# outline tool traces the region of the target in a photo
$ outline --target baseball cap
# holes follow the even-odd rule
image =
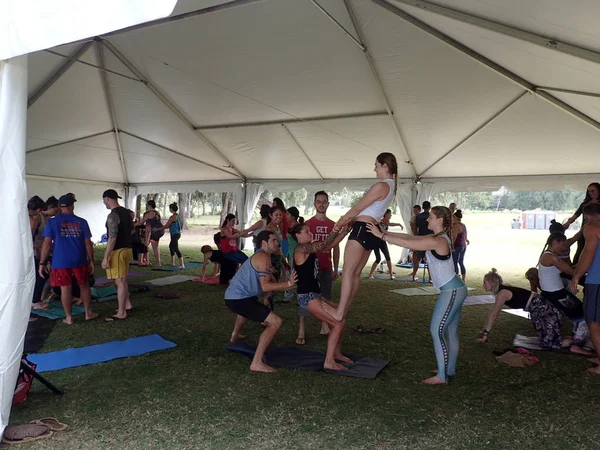
[[[59,206],[64,207],[68,207],[73,205],[76,200],[73,196],[69,194],[65,194],[60,197],[58,202]]]
[[[118,195],[118,193],[113,189],[109,189],[103,192],[102,198],[118,199],[122,199],[122,197]]]

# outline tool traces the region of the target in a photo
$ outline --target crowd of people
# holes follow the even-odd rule
[[[296,344],[305,345],[305,320],[312,315],[321,322],[321,333],[328,336],[325,369],[344,372],[352,361],[341,352],[347,314],[359,290],[363,271],[373,250],[376,258],[367,277],[372,278],[383,253],[390,277],[394,278],[388,243],[412,250],[412,280],[417,281],[420,264],[429,272],[429,280],[440,292],[434,308],[430,327],[437,364],[435,375],[422,380],[426,384],[444,384],[455,374],[459,347],[458,334],[462,305],[467,296],[464,257],[469,241],[462,211],[453,203],[448,206],[414,205],[409,233],[389,231],[392,226],[403,230],[402,224],[391,222],[392,212],[389,207],[396,195],[398,166],[393,154],[383,153],[377,156],[374,169],[377,179],[354,206],[335,222],[327,217],[329,198],[327,192],[319,191],[314,196],[315,216],[305,221],[296,207],[287,208],[279,197],[260,207],[260,219],[246,229],[238,230],[236,216],[228,213],[214,237],[215,247],[206,244],[200,249],[205,258],[201,276],[205,279],[209,261],[214,265],[212,275],[219,278],[219,283],[227,286],[224,296],[226,306],[237,315],[230,341],[235,342],[242,337],[241,330],[248,319],[264,326],[250,370],[262,372],[276,371],[263,361],[264,354],[281,325],[282,319],[274,312],[276,293],[284,292],[282,303],[297,298],[299,322]],[[531,290],[506,285],[495,268],[484,277],[484,288],[496,296],[479,341],[486,343],[501,308],[522,308],[529,311],[542,348],[557,349],[568,347],[573,352],[593,356],[600,347],[600,211],[600,185],[593,183],[588,188],[586,198],[576,213],[563,224],[553,221],[548,239],[536,267],[526,271]],[[73,324],[72,303],[83,303],[86,321],[96,319],[99,315],[91,310],[91,287],[94,283],[94,256],[90,229],[86,220],[74,214],[76,199],[72,192],[57,198],[51,197],[45,202],[36,195],[29,200],[28,207],[36,271],[32,309],[46,309],[49,303],[41,299],[52,289],[58,291],[65,313],[64,323]],[[186,265],[179,247],[182,225],[176,202],[168,206],[171,214],[164,224],[153,200],[148,200],[144,215],[137,221],[134,213],[120,205],[118,193],[110,188],[103,193],[102,201],[110,212],[106,219],[107,240],[101,266],[117,287],[118,307],[116,312],[103,320],[110,322],[125,320],[132,307],[126,279],[130,263],[149,265],[148,249],[152,248],[156,264],[160,265],[159,241],[169,229],[171,264],[183,269]],[[339,302],[333,302],[332,284],[339,277],[340,243],[347,236]],[[582,213],[585,225],[574,237],[567,239],[563,232]],[[241,237],[253,237],[254,253],[250,257],[238,247]],[[564,316],[573,322],[573,336],[564,338],[560,335]],[[578,250],[572,264],[568,247],[578,243]],[[578,285],[584,285],[584,304],[577,297]],[[600,374],[600,364],[591,371]]]

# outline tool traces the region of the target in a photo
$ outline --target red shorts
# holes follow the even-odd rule
[[[57,287],[68,286],[72,286],[72,280],[73,276],[75,277],[78,285],[83,285],[88,283],[89,270],[87,265],[83,265],[75,268],[70,268],[52,269],[50,275],[51,285]]]

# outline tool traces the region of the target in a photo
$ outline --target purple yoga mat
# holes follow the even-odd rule
[[[135,278],[149,275],[150,274],[137,272],[129,271],[126,278]],[[115,280],[108,280],[107,278],[103,277],[101,278],[96,278],[95,283],[97,285],[101,285],[109,283],[109,282],[113,282]]]

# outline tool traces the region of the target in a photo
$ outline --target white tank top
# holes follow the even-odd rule
[[[433,251],[426,251],[427,262],[430,274],[434,287],[439,288],[449,282],[456,276],[451,251],[446,255],[442,256]],[[448,248],[451,249],[449,237],[445,234],[441,234],[437,236],[444,237],[448,244]]]
[[[538,273],[540,282],[540,286],[543,291],[551,292],[555,292],[563,289],[564,285],[560,275],[560,270],[554,266],[544,266],[541,262],[541,256],[538,265]],[[547,253],[553,254],[547,250],[542,256]]]
[[[379,222],[388,208],[394,196],[394,189],[395,183],[393,179],[386,179],[381,181],[387,183],[389,187],[389,191],[386,197],[382,200],[376,201],[367,207],[356,216],[369,216],[373,218],[378,222]],[[364,193],[368,192],[368,188],[366,192]]]

